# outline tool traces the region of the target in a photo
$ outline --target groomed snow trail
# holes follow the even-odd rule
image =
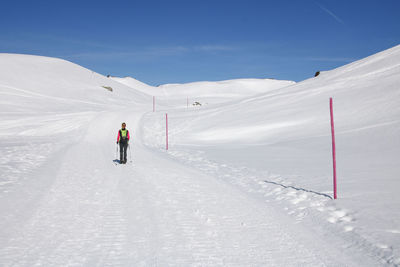
[[[250,197],[233,186],[215,178],[175,162],[159,153],[151,151],[140,143],[139,129],[140,113],[133,111],[125,114],[134,114],[127,121],[127,128],[131,131],[133,164],[114,166],[116,132],[121,114],[103,113],[89,125],[85,134],[78,143],[68,148],[63,156],[54,160],[54,164],[59,166],[54,172],[53,182],[43,184],[43,196],[30,206],[29,216],[14,233],[9,233],[0,251],[0,266],[216,266],[360,266],[377,265],[369,258],[346,254],[335,244],[329,244],[318,236],[267,204]]]

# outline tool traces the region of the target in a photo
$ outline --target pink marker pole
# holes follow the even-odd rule
[[[153,112],[155,112],[155,96],[153,96]]]
[[[330,98],[330,112],[331,124],[332,142],[332,147],[333,165],[333,179],[334,199],[337,199],[337,184],[336,165],[336,154],[335,135],[334,126],[333,107],[333,100],[334,99]]]
[[[166,150],[168,150],[168,115],[166,112]]]

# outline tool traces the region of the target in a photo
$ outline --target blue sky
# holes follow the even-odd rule
[[[323,0],[229,0],[215,0],[115,1],[39,1],[2,0],[0,22],[0,52],[31,54],[64,58],[105,75],[130,76],[153,85],[168,83],[241,78],[273,78],[299,81],[311,77],[318,70],[329,70],[400,44],[400,0],[365,0],[361,1]]]

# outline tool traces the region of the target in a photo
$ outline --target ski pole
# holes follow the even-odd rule
[[[118,159],[118,143],[116,143],[116,159]]]
[[[132,163],[132,158],[130,145],[129,143],[128,145],[130,158],[130,162]]]

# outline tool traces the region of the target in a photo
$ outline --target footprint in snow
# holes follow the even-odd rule
[[[386,230],[386,232],[396,234],[400,234],[400,230],[392,229],[388,229],[390,230]]]
[[[328,218],[328,221],[332,223],[345,222],[352,222],[353,220],[353,218],[347,214],[348,213],[344,210],[333,210],[335,211],[331,211],[330,214],[331,217]]]
[[[354,230],[354,227],[350,226],[345,226],[344,229],[345,232],[350,232]]]

